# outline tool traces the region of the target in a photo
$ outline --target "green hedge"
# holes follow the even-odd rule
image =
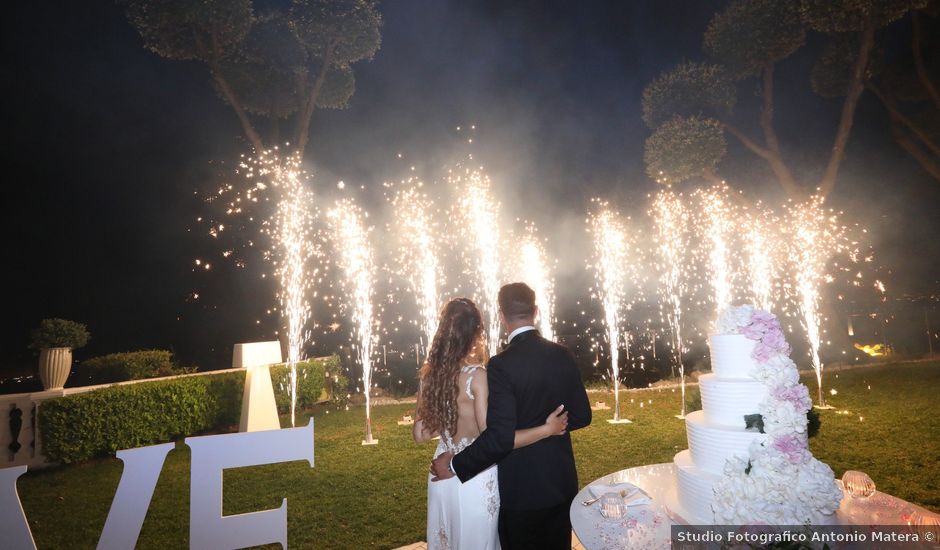
[[[163,350],[147,350],[122,353],[116,353],[89,359],[82,362],[76,374],[81,380],[90,384],[101,384],[170,376],[190,373],[195,370],[179,367],[173,363],[172,352]]]
[[[134,448],[215,430],[227,430],[239,422],[245,375],[241,372],[225,373],[185,377],[109,387],[46,401],[39,408],[39,425],[44,453],[49,461],[68,463],[114,454],[117,450]],[[319,400],[324,386],[325,371],[333,372],[339,364],[337,357],[331,357],[324,360],[312,360],[298,365],[298,409],[306,408]],[[288,366],[271,368],[276,400],[281,413],[288,410],[290,402],[287,392]]]
[[[317,360],[297,364],[297,409],[301,410],[309,408],[321,399],[324,387],[327,365],[319,365]],[[274,386],[276,404],[280,412],[287,413],[290,408],[290,369],[286,367],[271,368],[272,382]]]

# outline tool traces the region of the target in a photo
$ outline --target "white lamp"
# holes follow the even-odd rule
[[[235,344],[233,352],[233,368],[245,368],[246,372],[239,429],[240,432],[245,432],[280,429],[280,422],[278,417],[269,367],[282,362],[281,347],[278,341]]]

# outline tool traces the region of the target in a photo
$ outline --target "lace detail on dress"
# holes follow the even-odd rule
[[[453,454],[457,454],[472,444],[475,438],[462,437],[460,440],[455,443],[449,431],[445,430],[441,437],[441,441],[449,452]]]
[[[461,373],[470,373],[470,376],[467,377],[466,384],[465,393],[471,400],[475,400],[475,396],[471,393],[471,385],[473,377],[473,374],[477,369],[482,368],[482,365],[468,365],[461,368]]]
[[[475,398],[472,392],[471,391],[472,375],[467,377],[466,384],[465,393],[471,400],[475,400]]]
[[[496,519],[500,505],[500,501],[498,489],[498,478],[494,475],[492,475],[485,485],[485,489],[487,493],[486,502],[487,511],[491,519]]]
[[[450,542],[449,541],[447,532],[442,525],[438,532],[438,543],[436,547],[441,550],[451,550]]]

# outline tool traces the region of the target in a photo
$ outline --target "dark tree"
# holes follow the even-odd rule
[[[915,159],[927,173],[940,182],[940,81],[940,5],[940,1],[934,0],[923,10],[913,11],[911,19],[912,30],[910,51],[889,65],[872,72],[865,84],[867,89],[880,100],[888,113],[892,135],[897,144]]]
[[[245,137],[258,152],[281,141],[281,122],[292,120],[294,125],[293,145],[302,156],[308,144],[311,120],[317,108],[345,109],[356,87],[351,63],[372,59],[381,42],[381,17],[373,0],[292,0],[288,8],[256,13],[251,0],[122,0],[129,20],[140,34],[146,48],[167,59],[200,61],[206,65],[217,93],[233,110],[238,117]],[[266,119],[267,140],[263,138],[256,119]]]
[[[644,120],[653,132],[647,142],[646,155],[648,174],[659,181],[675,183],[695,177],[716,179],[715,170],[725,153],[724,132],[729,133],[749,150],[767,163],[784,191],[791,197],[800,198],[817,191],[826,196],[834,188],[852,127],[859,98],[882,57],[877,56],[875,32],[925,4],[928,0],[733,0],[724,10],[713,17],[704,35],[703,50],[710,62],[684,63],[660,75],[647,86],[643,96]],[[813,89],[824,96],[844,96],[840,118],[822,177],[818,182],[798,182],[787,164],[775,127],[774,71],[776,66],[802,47],[808,30],[830,34],[832,42],[823,53],[813,72]],[[753,136],[735,120],[736,88],[751,80],[758,80],[761,105],[759,119],[760,137]]]

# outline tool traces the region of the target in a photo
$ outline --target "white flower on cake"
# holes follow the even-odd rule
[[[750,324],[754,308],[748,305],[729,308],[723,311],[716,322],[716,334],[741,334],[740,329]]]
[[[767,361],[758,364],[756,368],[751,373],[754,378],[762,382],[767,386],[772,388],[780,386],[790,386],[799,385],[799,375],[795,363],[787,356],[780,354],[774,354]]]
[[[730,524],[764,523],[785,525],[815,523],[823,515],[832,514],[840,505],[843,495],[829,466],[813,458],[808,447],[806,414],[812,405],[807,388],[799,382],[799,375],[795,363],[788,357],[789,349],[778,320],[768,312],[748,306],[727,308],[719,317],[716,326],[719,334],[739,334],[757,342],[752,355],[756,365],[750,375],[767,387],[767,397],[757,406],[763,422],[763,431],[768,436],[752,443],[749,449],[749,460],[734,457],[726,462],[723,476],[713,487],[714,497],[713,510],[716,522]]]

